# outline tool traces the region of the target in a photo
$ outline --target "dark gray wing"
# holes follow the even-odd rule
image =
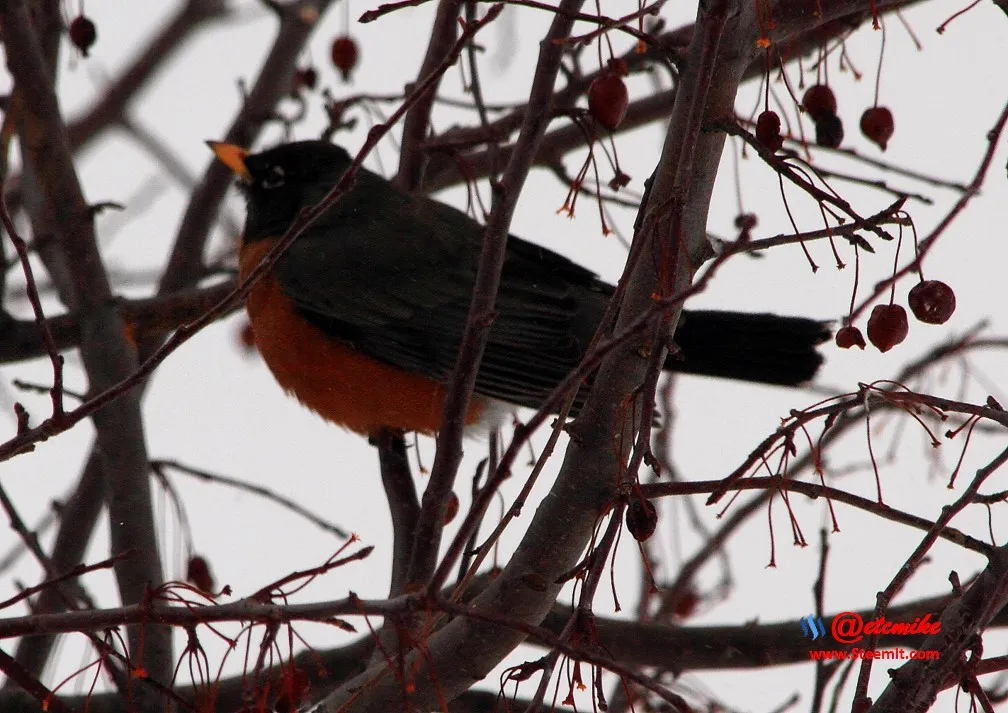
[[[404,194],[373,174],[362,174],[353,190],[293,244],[275,268],[283,290],[306,319],[332,337],[377,360],[443,382],[450,377],[456,359],[477,270],[483,227],[460,211],[430,199]],[[497,299],[496,314],[476,384],[477,393],[534,408],[578,363],[603,312],[610,289],[586,270],[558,255],[512,236]]]

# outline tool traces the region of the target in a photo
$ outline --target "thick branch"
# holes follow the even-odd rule
[[[428,135],[431,112],[439,83],[434,84],[429,92],[414,103],[404,118],[399,167],[395,182],[399,187],[412,192],[420,187],[426,156],[421,144]],[[456,38],[461,0],[440,0],[434,21],[426,53],[417,76],[418,82],[429,76],[446,57]]]
[[[8,65],[14,77],[20,112],[18,127],[26,162],[31,165],[69,269],[75,307],[82,311],[81,353],[91,389],[98,391],[116,383],[136,369],[136,355],[126,337],[124,325],[110,301],[111,291],[97,247],[91,210],[85,200],[73,165],[67,133],[27,9],[23,1],[9,0],[0,4],[0,22],[3,26]],[[124,602],[142,602],[148,585],[159,586],[163,578],[150,499],[146,449],[137,393],[133,391],[93,416],[105,476],[109,484],[112,551],[136,550],[141,555],[116,563],[116,573],[121,596]],[[154,627],[147,630],[142,645],[144,668],[154,677],[167,682],[174,664],[168,630]],[[133,653],[141,651],[139,632],[134,628],[130,633]]]
[[[393,550],[389,596],[394,597],[406,592],[408,566],[420,508],[419,501],[408,460],[403,433],[384,428],[375,438],[379,456],[381,477],[389,507],[393,532]]]
[[[231,173],[214,161],[191,201],[172,254],[159,286],[158,306],[147,304],[131,317],[125,316],[132,337],[139,346],[144,361],[154,352],[165,333],[205,312],[233,289],[233,284],[210,288],[193,300],[189,294],[175,299],[177,291],[193,286],[203,274],[203,247],[212,221],[231,179]],[[289,85],[295,61],[315,24],[310,18],[321,16],[332,0],[318,0],[300,4],[285,15],[275,43],[252,90],[228,135],[232,139],[252,141]],[[102,125],[120,114],[129,98],[150,79],[168,56],[203,22],[222,13],[225,5],[219,0],[189,0],[183,10],[161,31],[141,58],[111,87],[102,100],[74,125],[70,137],[71,147],[83,145]],[[62,528],[86,542],[94,526],[94,519],[66,520]],[[31,334],[15,330],[0,341],[6,347],[12,345],[16,353],[23,353]],[[77,314],[65,319],[64,346],[79,343],[80,334]],[[29,643],[30,656],[37,664],[44,662],[49,645]],[[59,549],[60,561],[72,559],[75,549]],[[4,327],[14,329],[18,324],[0,319]],[[94,509],[95,502],[89,502],[88,512]],[[138,400],[140,392],[138,388],[134,393]]]
[[[595,523],[612,494],[620,463],[613,452],[612,428],[619,405],[642,382],[644,361],[632,344],[616,351],[604,364],[582,416],[556,484],[544,500],[522,542],[503,573],[474,603],[483,621],[459,617],[429,639],[423,656],[405,665],[405,670],[417,671],[415,704],[419,708],[436,706],[438,693],[449,700],[499,662],[523,638],[519,633],[489,623],[497,615],[525,622],[538,622],[549,609],[561,588],[557,579],[574,565],[590,538]],[[343,688],[351,692],[328,700],[323,710],[335,710],[348,703],[348,710],[387,711],[402,705],[402,685],[389,672],[374,669]],[[649,306],[655,286],[653,264],[646,258],[637,262],[642,268],[632,281],[637,300],[623,318],[626,325]],[[713,108],[729,114],[745,61],[723,64],[715,78],[723,81],[723,100]],[[712,185],[724,137],[690,137],[708,145],[707,151],[713,158],[703,178]],[[700,227],[693,239],[697,245],[706,240],[703,227],[709,186],[696,192],[700,217],[691,227]],[[674,112],[670,137],[686,136],[688,111],[680,111],[678,121]],[[697,42],[693,57],[702,56],[705,43]],[[670,178],[678,163],[660,167]],[[686,284],[691,274],[684,270],[678,286]],[[549,40],[542,44],[543,54],[551,51]],[[522,160],[530,162],[534,154],[528,151]],[[700,131],[694,115],[694,135]]]

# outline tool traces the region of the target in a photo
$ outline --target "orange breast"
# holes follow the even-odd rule
[[[283,294],[277,281],[271,272],[257,283],[245,301],[258,350],[282,388],[325,419],[359,433],[370,435],[385,427],[432,433],[440,423],[445,387],[428,378],[399,370],[365,356],[331,338],[296,314],[291,300]],[[240,254],[240,273],[243,279],[261,260],[272,243],[264,240],[242,247]],[[474,395],[467,417],[467,424],[476,423],[487,403]]]

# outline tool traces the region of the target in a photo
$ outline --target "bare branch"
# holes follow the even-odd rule
[[[26,161],[31,165],[66,260],[72,282],[74,303],[84,314],[81,351],[92,389],[100,391],[134,371],[137,357],[126,337],[121,319],[109,303],[110,288],[97,247],[92,212],[87,205],[73,165],[67,133],[26,5],[20,0],[10,0],[0,5],[0,16],[11,71],[21,106],[18,128]],[[122,598],[128,602],[142,602],[148,586],[159,586],[163,577],[159,558],[146,467],[147,456],[137,393],[133,392],[112,406],[93,415],[106,478],[110,484],[109,505],[112,523],[111,543],[115,551],[137,550],[142,555],[117,563],[116,572]],[[143,652],[142,664],[154,679],[168,681],[173,664],[169,631],[156,628],[148,629],[142,645],[136,628],[130,630],[133,653]],[[52,414],[55,421],[62,420],[62,414]]]

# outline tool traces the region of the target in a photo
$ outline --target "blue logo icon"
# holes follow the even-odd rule
[[[811,637],[813,641],[826,636],[826,631],[821,617],[816,617],[812,614],[800,620],[802,630],[805,637]]]

